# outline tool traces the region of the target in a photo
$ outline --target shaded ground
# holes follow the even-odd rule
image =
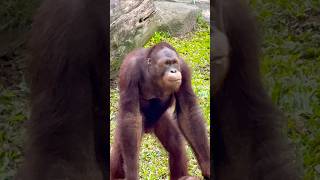
[[[312,0],[304,1],[300,0],[288,1],[284,0],[272,1],[261,1],[255,0],[250,2],[254,8],[258,16],[263,34],[262,55],[263,55],[262,70],[264,74],[266,86],[268,88],[273,100],[287,116],[288,120],[289,136],[296,145],[298,151],[298,155],[303,158],[305,174],[304,180],[316,180],[320,179],[320,104],[320,6],[320,1],[316,0]]]
[[[26,116],[27,112],[27,103],[28,91],[23,77],[25,65],[24,46],[20,38],[8,48],[1,48],[0,51],[4,50],[0,55],[0,116],[0,180],[12,179],[18,165],[21,160],[21,156],[23,141],[23,124],[27,118]],[[0,41],[3,43],[7,41]]]
[[[39,4],[41,0],[32,0],[28,1],[22,0],[1,0],[0,3],[0,180],[11,180],[13,177],[20,162],[22,157],[23,139],[23,134],[24,132],[23,125],[27,118],[28,108],[27,102],[28,92],[24,79],[25,59],[25,41],[26,33],[30,27],[32,17],[35,9]]]

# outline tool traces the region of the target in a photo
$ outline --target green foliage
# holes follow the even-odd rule
[[[149,47],[157,43],[164,41],[170,43],[185,60],[193,71],[192,84],[194,90],[198,98],[200,106],[204,114],[207,124],[208,133],[209,135],[210,115],[210,67],[209,69],[210,61],[210,33],[208,24],[203,19],[199,18],[198,21],[198,26],[195,32],[192,32],[182,37],[173,37],[167,32],[156,32],[145,46],[145,47]],[[169,174],[168,165],[168,157],[167,153],[155,137],[151,135],[147,134],[143,139],[140,151],[140,158],[139,162],[140,166],[139,172],[142,179],[158,180],[159,179],[168,179]],[[111,144],[113,141],[113,134],[115,126],[115,119],[117,110],[119,94],[118,89],[111,89],[111,105],[110,109],[111,113],[111,135],[110,133]],[[201,173],[198,167],[197,162],[189,146],[186,146],[189,160],[189,173],[193,175],[201,176]]]
[[[315,171],[315,167],[320,164],[320,80],[320,14],[320,1],[316,0],[295,0],[291,1],[287,0],[253,0],[251,3],[257,14],[260,22],[261,31],[264,33],[262,54],[263,58],[262,65],[262,71],[265,75],[265,82],[274,101],[286,114],[288,118],[289,136],[297,146],[298,155],[302,153],[305,173],[304,179],[309,180],[320,179],[320,173]]]
[[[6,90],[0,87],[0,139],[0,179],[12,179],[16,171],[18,165],[21,160],[22,153],[22,148],[21,146],[23,143],[21,138],[24,132],[22,130],[22,125],[26,118],[26,107],[25,94],[18,90]]]
[[[33,14],[38,6],[40,2],[40,0],[33,0],[29,1],[21,0],[1,0],[0,3],[0,32],[3,30],[8,30],[12,29],[29,27],[31,23]]]

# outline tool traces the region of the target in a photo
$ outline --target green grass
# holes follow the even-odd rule
[[[0,61],[1,72],[0,85],[0,180],[12,180],[22,159],[22,153],[24,138],[24,131],[23,124],[27,118],[27,110],[28,106],[27,102],[28,92],[23,78],[24,62],[25,55],[23,51],[25,47],[15,47],[6,49],[6,45],[10,46],[11,40],[9,37],[10,41],[0,42],[0,47],[5,47],[4,49],[0,49]],[[18,38],[16,40],[20,38],[31,26],[32,17],[41,0],[32,0],[28,1],[22,0],[0,0],[0,39],[7,39],[7,36],[12,36]],[[4,52],[5,49],[8,52]]]
[[[288,121],[289,136],[296,145],[298,155],[303,157],[305,180],[316,180],[320,179],[320,172],[316,172],[315,167],[320,164],[320,13],[320,1],[316,0],[295,0],[291,1],[287,0],[252,0],[251,4],[257,15],[260,22],[261,31],[263,32],[262,69],[265,79],[265,83],[273,100],[287,115],[289,122]]]
[[[25,28],[29,28],[32,21],[32,17],[34,13],[36,8],[39,6],[40,0],[32,0],[28,1],[22,0],[1,0],[0,3],[0,32],[2,31],[16,29]]]
[[[199,18],[197,30],[182,37],[171,37],[169,33],[165,32],[156,32],[145,46],[145,47],[149,47],[159,42],[164,41],[168,42],[175,48],[182,58],[184,58],[188,64],[192,69],[193,74],[192,79],[192,85],[195,92],[198,97],[198,101],[203,112],[206,122],[209,136],[210,118],[210,67],[209,69],[210,61],[210,33],[208,24]],[[167,153],[156,138],[151,134],[144,135],[140,152],[139,169],[139,174],[141,179],[155,180],[164,179],[168,179],[169,175],[168,164],[168,157]],[[111,89],[111,103],[110,107],[111,129],[110,140],[111,138],[111,145],[113,141],[113,133],[115,126],[115,121],[118,108],[118,103],[119,93],[117,88]],[[202,176],[196,160],[190,148],[186,145],[189,161],[189,174],[196,176]]]
[[[17,90],[6,90],[0,87],[0,123],[0,180],[7,180],[12,179],[21,160],[22,154],[23,134],[24,132],[22,126],[23,126],[23,122],[27,119],[26,114],[26,98],[25,89],[21,93],[21,89]]]

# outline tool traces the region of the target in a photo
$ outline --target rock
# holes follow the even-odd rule
[[[201,12],[201,10],[197,7],[198,6],[181,3],[174,2],[160,1],[155,1],[156,10],[158,15],[160,19],[160,29],[165,31],[169,31],[171,35],[175,36],[179,36],[191,31],[195,28],[196,24],[197,17]]]
[[[188,4],[194,3],[194,0],[162,0],[163,1],[173,2],[184,3],[190,3]],[[157,0],[160,1],[161,1],[161,0]]]
[[[117,61],[123,58],[123,56],[134,48],[143,46],[156,30],[158,24],[155,24],[155,20],[153,20],[155,12],[155,8],[153,0],[138,0],[134,1],[128,0],[112,0],[110,3],[110,18],[111,22],[110,27],[110,34],[111,66],[116,69],[118,68]]]
[[[201,9],[202,10],[202,14],[205,20],[209,23],[210,21],[210,1],[208,0],[197,0],[195,5]]]
[[[188,4],[192,4],[197,6],[198,7],[202,10],[202,14],[204,18],[207,22],[210,22],[210,0],[157,0],[155,1],[160,1],[175,2]]]
[[[124,55],[135,48],[143,46],[157,30],[169,31],[172,36],[179,36],[184,34],[193,30],[196,24],[197,17],[201,10],[195,5],[176,2],[145,0],[138,0],[134,1],[130,0],[110,0],[110,18],[111,22],[110,27],[110,44],[111,70],[110,74],[112,79],[114,78]]]
[[[320,164],[319,164],[314,167],[316,168],[314,168],[317,173],[320,174]]]

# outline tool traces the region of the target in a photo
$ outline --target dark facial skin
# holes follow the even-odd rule
[[[171,49],[165,47],[157,52],[155,55],[151,57],[151,61],[152,65],[150,68],[150,75],[151,79],[160,77],[158,75],[162,76],[158,81],[158,87],[161,87],[166,93],[164,94],[168,95],[179,90],[182,80],[181,72],[180,71],[179,58],[176,52]]]
[[[188,175],[187,160],[186,152],[184,146],[184,137],[191,146],[195,154],[204,177],[210,178],[210,156],[209,145],[203,118],[194,93],[191,86],[191,74],[187,65],[184,61],[170,45],[166,43],[160,43],[149,49],[138,49],[128,54],[121,65],[119,77],[120,94],[119,113],[116,130],[114,135],[115,139],[111,152],[111,158],[110,179],[119,179],[123,178],[133,180],[139,179],[138,170],[138,156],[142,135],[147,132],[153,132],[167,151],[169,155],[170,173],[170,179],[175,180],[182,179],[198,179]]]
[[[265,89],[261,80],[259,60],[259,52],[258,33],[255,19],[248,6],[248,4],[240,0],[216,0],[214,4],[215,8],[215,19],[216,27],[215,31],[213,68],[214,97],[212,108],[213,116],[213,144],[214,179],[219,180],[248,180],[297,180],[302,179],[301,165],[297,159],[291,146],[289,145],[287,136],[284,130],[287,124],[283,115],[273,104]]]

